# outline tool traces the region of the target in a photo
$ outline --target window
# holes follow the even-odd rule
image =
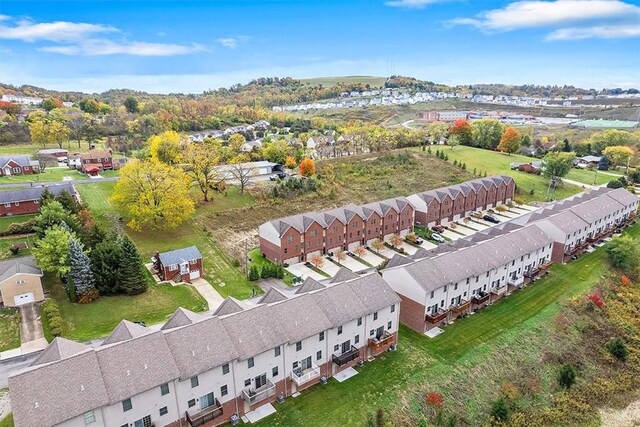
[[[21,285],[25,283],[25,281],[23,280],[17,280],[16,283],[17,285]]]
[[[14,204],[15,206],[19,206],[19,202],[15,202]]]
[[[316,355],[316,359],[319,360],[323,359],[322,358],[322,351],[317,351]]]
[[[431,291],[430,298],[434,298],[434,291]]]
[[[337,344],[335,345],[334,346],[334,351],[338,351],[339,349],[339,345]]]
[[[176,264],[172,264],[174,265],[170,265],[169,268],[170,271],[174,271],[178,270],[178,265]]]
[[[354,339],[354,343],[357,344],[359,343],[360,337],[359,339],[359,334],[355,336]]]
[[[373,319],[375,322],[378,318],[378,312],[375,312],[373,315]]]
[[[196,405],[194,404],[196,404],[195,399],[192,399],[188,401],[188,407],[192,407]]]
[[[250,368],[254,367],[254,358],[252,357],[247,360],[248,368]]]
[[[160,407],[159,414],[161,416],[163,416],[167,414],[168,412],[168,410],[166,406],[165,406],[161,408]]]
[[[123,413],[132,409],[132,403],[130,398],[129,398],[122,401]]]
[[[300,341],[299,340],[296,344],[296,351],[301,351],[302,349],[302,342]]]
[[[446,284],[443,288],[443,292],[447,292],[447,286]]]
[[[251,379],[245,379],[244,383],[245,387],[247,387],[251,385]]]
[[[165,383],[160,386],[161,395],[163,396],[169,394],[169,387],[168,383]]]
[[[278,368],[277,366],[272,368],[272,377],[277,377],[278,375]]]
[[[317,230],[311,230],[311,236],[313,237],[317,236]]]
[[[221,396],[224,396],[228,394],[228,389],[227,385],[223,385],[222,387],[221,385]]]
[[[10,207],[11,205],[11,203],[5,203],[4,206],[6,207]]]
[[[391,307],[391,313],[395,312],[395,305],[394,303]]]
[[[293,242],[293,236],[288,236],[287,240],[289,243]]]
[[[343,330],[342,326],[339,326],[338,329],[337,333],[338,335],[342,334],[342,328]]]
[[[222,366],[222,370],[223,374],[224,375],[228,374],[230,370],[229,364],[227,363]]]
[[[274,353],[275,357],[277,357],[281,355],[281,350],[280,346],[279,346],[274,349]]]
[[[324,332],[320,332],[319,337],[319,341],[324,341],[325,337],[325,332],[323,331]]]
[[[387,324],[387,329],[391,329],[392,327],[392,321],[389,321]]]
[[[375,332],[373,328],[372,330],[371,328],[370,333],[370,334],[368,335],[373,336]]]
[[[190,265],[194,265],[197,264],[198,260],[196,259],[191,260],[189,261]]]
[[[198,386],[199,385],[199,381],[198,376],[195,376],[191,378],[191,387],[194,388]]]
[[[359,317],[357,320],[357,326],[361,326],[362,324],[362,317]]]
[[[96,421],[94,412],[93,411],[89,411],[84,414],[84,421],[85,425],[88,425],[93,423]]]

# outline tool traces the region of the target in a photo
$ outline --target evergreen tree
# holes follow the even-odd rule
[[[94,299],[96,295],[95,280],[91,267],[91,263],[89,258],[84,252],[80,243],[73,237],[69,242],[69,260],[70,270],[69,274],[70,278],[69,283],[72,284],[75,290],[75,294],[81,302],[89,302]]]
[[[119,240],[118,241],[114,235],[97,244],[90,254],[92,271],[96,280],[96,286],[101,295],[112,295],[119,293],[119,281],[120,277],[119,272],[123,261],[122,246]]]
[[[42,207],[46,206],[51,201],[55,200],[55,197],[51,191],[46,187],[45,188],[41,194],[40,200],[39,201],[39,205]]]
[[[572,150],[572,148],[570,144],[568,139],[566,137],[563,142],[563,149],[561,149],[565,152],[571,152]]]
[[[597,166],[598,170],[608,170],[610,166],[610,164],[609,160],[607,156],[602,156]]]
[[[66,191],[61,191],[55,198],[62,206],[66,211],[76,215],[82,208],[82,206],[75,197]]]
[[[125,236],[119,237],[122,253],[122,260],[119,277],[119,289],[123,292],[129,295],[141,294],[147,290],[148,280],[141,257],[137,249],[131,240]]]

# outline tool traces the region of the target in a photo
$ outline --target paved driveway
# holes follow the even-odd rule
[[[20,332],[21,342],[24,343],[37,340],[44,337],[42,326],[40,321],[36,304],[32,303],[33,304],[27,304],[20,306],[20,313],[21,317]]]
[[[206,300],[210,310],[215,310],[221,305],[224,300],[221,295],[217,292],[209,282],[202,278],[192,280],[192,286],[199,292],[202,297]]]
[[[460,233],[464,235],[465,236],[469,236],[474,234],[478,231],[474,230],[472,230],[464,226],[458,225],[455,227],[455,231],[451,231],[455,233]]]
[[[459,234],[446,229],[444,232],[440,233],[439,234],[453,241],[457,240],[465,236],[463,236]]]
[[[367,250],[363,256],[361,258],[376,267],[383,263],[385,260],[384,258],[380,256],[369,250]]]
[[[303,263],[293,264],[285,269],[295,276],[299,277],[303,280],[310,277],[316,280],[322,280],[326,279],[326,277],[307,267]]]
[[[340,268],[340,267],[333,262],[328,259],[325,255],[324,259],[324,263],[322,267],[319,269],[326,273],[330,276],[332,277],[336,275]]]
[[[438,245],[426,240],[423,240],[423,242],[421,245],[424,249],[431,250],[437,248]]]
[[[347,257],[343,260],[338,262],[350,270],[354,272],[357,272],[369,269],[371,267],[367,265],[362,263],[354,258],[354,257],[347,255]]]

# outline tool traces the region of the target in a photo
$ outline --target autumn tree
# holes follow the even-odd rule
[[[14,116],[20,113],[21,109],[20,105],[7,101],[0,101],[0,110],[1,110],[5,111],[8,115],[12,115]]]
[[[297,164],[295,158],[292,156],[287,156],[287,158],[285,160],[285,166],[288,168],[292,170],[296,168],[297,166]]]
[[[522,137],[519,131],[513,127],[507,127],[502,135],[500,142],[497,147],[497,150],[504,153],[511,154],[517,152],[520,146],[520,142]]]
[[[391,244],[397,248],[398,248],[402,245],[403,241],[402,237],[400,235],[396,234],[394,234],[391,238],[390,240]]]
[[[481,119],[475,121],[471,124],[474,145],[478,147],[493,150],[497,147],[501,139],[503,131],[503,125],[498,120],[492,119]]]
[[[362,257],[366,254],[366,250],[363,246],[359,246],[355,248],[353,252],[357,255],[357,256]]]
[[[322,256],[320,255],[314,255],[311,259],[310,261],[313,266],[318,269],[320,269],[324,264],[324,260]]]
[[[293,149],[284,139],[279,139],[268,143],[263,146],[261,150],[262,156],[265,160],[276,163],[280,164],[284,164],[287,160],[293,153]]]
[[[472,128],[468,121],[463,119],[458,119],[452,126],[449,133],[457,139],[460,144],[468,146],[473,145],[473,141]]]
[[[245,188],[250,184],[252,179],[254,175],[254,171],[249,164],[246,155],[239,155],[232,159],[230,167],[230,173],[234,183],[238,185],[240,189],[240,194],[244,194]]]
[[[157,135],[153,136],[148,139],[149,150],[151,155],[152,160],[164,163],[170,165],[179,163],[182,152],[182,143],[180,135],[174,131],[167,131]]]
[[[444,122],[437,121],[428,124],[425,128],[425,133],[426,137],[432,144],[436,144],[443,138],[447,137],[450,133],[450,128],[448,124]],[[458,140],[462,143],[463,138],[458,137]],[[470,126],[469,128],[469,138],[470,136]]]
[[[124,100],[123,104],[126,109],[127,113],[138,113],[139,111],[139,104],[136,98],[132,97],[128,97]]]
[[[553,187],[557,186],[563,177],[567,175],[571,169],[575,158],[575,153],[555,152],[551,152],[544,157],[543,162],[543,175],[551,180],[551,183]]]
[[[49,112],[57,108],[64,108],[64,104],[57,98],[51,97],[44,100],[41,105],[43,109]]]
[[[300,162],[299,169],[301,175],[307,177],[311,176],[315,174],[315,164],[312,158],[306,158]]]
[[[241,134],[237,133],[234,133],[229,137],[228,144],[229,149],[234,153],[239,153],[240,149],[242,146],[246,141],[245,137]]]
[[[110,200],[122,215],[129,218],[128,225],[134,230],[139,231],[143,229],[175,229],[195,212],[194,203],[189,194],[190,181],[185,172],[161,162],[132,160],[120,170],[120,178],[116,184],[113,194]]]
[[[31,141],[46,148],[46,144],[50,142],[57,144],[61,149],[64,142],[69,141],[70,130],[66,123],[66,118],[63,114],[56,111],[49,113],[45,113],[41,111],[37,111],[29,115],[28,121],[28,125],[31,138]]]
[[[635,155],[634,151],[631,147],[625,146],[608,146],[603,150],[602,154],[607,157],[610,162],[612,167],[616,167],[622,165],[626,165],[630,159]]]
[[[343,261],[345,260],[347,256],[344,250],[340,249],[335,253],[335,255],[338,260],[339,261]]]
[[[208,144],[201,143],[199,144],[189,144],[184,154],[185,169],[186,173],[190,176],[197,185],[203,195],[203,199],[205,202],[209,201],[209,193],[213,188],[214,184],[222,179],[216,167],[220,164],[219,152]]]
[[[627,131],[612,129],[594,133],[589,140],[593,151],[597,154],[602,152],[606,147],[613,146],[630,146],[636,144],[640,141],[640,137],[636,134]]]
[[[385,246],[384,242],[380,239],[375,239],[371,244],[372,248],[378,252],[379,252],[386,247]]]

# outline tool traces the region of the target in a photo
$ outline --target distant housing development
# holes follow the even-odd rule
[[[377,273],[358,277],[346,271],[341,282],[324,285],[309,279],[301,285],[282,291],[272,289],[255,302],[241,302],[229,297],[212,316],[199,315],[179,308],[160,330],[154,330],[123,320],[105,341],[96,348],[57,337],[27,369],[9,376],[9,386],[15,425],[20,427],[65,426],[176,426],[218,425],[234,420],[269,402],[287,397],[337,374],[347,372],[350,367],[395,347],[399,323],[400,299]]]
[[[553,261],[563,263],[580,254],[590,245],[612,234],[617,228],[634,219],[638,208],[639,198],[625,189],[614,189],[600,188],[550,205],[455,242],[449,245],[441,245],[433,251],[418,251],[411,259],[397,255],[392,258],[382,273],[384,280],[402,297],[401,322],[420,332],[427,331],[498,299],[545,273]]]
[[[430,226],[437,224],[444,224],[461,218],[474,211],[487,209],[509,202],[513,197],[515,190],[515,182],[511,177],[504,175],[479,179],[402,198],[396,198],[358,206],[352,205],[323,212],[313,212],[272,220],[259,226],[261,253],[271,261],[290,264],[310,260],[313,256],[329,254],[343,250],[351,251],[357,247],[371,244],[375,239],[386,240],[395,234],[403,236],[412,231],[415,224]]]

